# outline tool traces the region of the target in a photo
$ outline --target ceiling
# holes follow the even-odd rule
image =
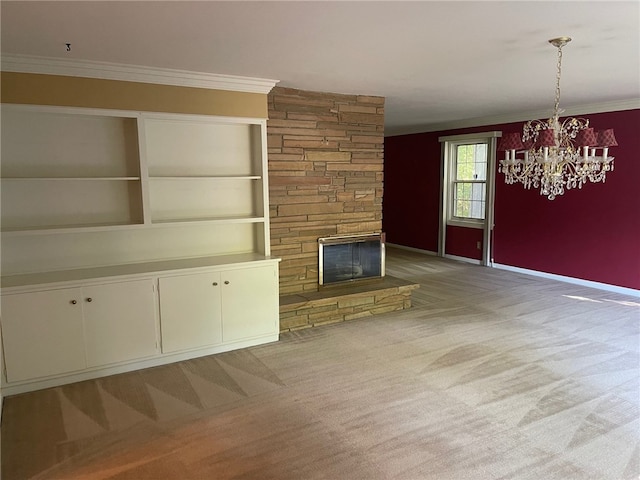
[[[561,106],[568,109],[608,104],[640,101],[640,3],[636,1],[472,1],[355,2],[339,1],[231,2],[209,1],[76,1],[16,2],[1,0],[1,54],[28,55],[115,63],[279,80],[278,85],[312,91],[385,96],[385,134],[393,134],[443,129],[495,120],[512,121],[527,119],[529,114],[550,115],[554,100],[557,52],[546,40],[565,35],[574,38],[563,50]]]

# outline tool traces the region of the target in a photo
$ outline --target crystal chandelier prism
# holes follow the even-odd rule
[[[570,189],[581,188],[587,182],[605,182],[607,172],[614,170],[613,157],[608,156],[609,147],[618,146],[612,129],[595,132],[589,125],[589,120],[581,118],[559,118],[560,88],[562,48],[572,39],[566,36],[548,40],[558,51],[555,102],[553,116],[547,120],[532,120],[525,123],[522,133],[504,133],[498,146],[498,151],[505,151],[505,157],[500,162],[499,171],[505,174],[505,184],[523,183],[524,188],[540,188],[540,193],[550,200]]]

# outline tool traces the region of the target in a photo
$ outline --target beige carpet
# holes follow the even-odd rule
[[[6,398],[2,423],[2,479],[402,479],[633,480],[640,478],[640,301],[631,297],[389,249],[388,273],[423,285],[414,294],[414,308],[400,312],[284,334],[278,343]]]

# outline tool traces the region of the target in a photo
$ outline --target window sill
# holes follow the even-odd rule
[[[452,219],[448,219],[446,223],[448,227],[449,226],[453,226],[460,227],[469,228],[484,229],[484,220],[470,220]]]

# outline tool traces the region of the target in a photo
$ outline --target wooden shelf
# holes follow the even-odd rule
[[[172,226],[170,225],[179,226],[189,224],[222,224],[245,223],[261,223],[265,221],[265,217],[203,217],[205,218],[184,219],[162,220],[156,220],[152,222],[152,225],[161,226]]]
[[[3,177],[2,180],[17,181],[140,181],[140,177]]]
[[[79,225],[64,225],[45,227],[11,228],[3,229],[1,232],[4,237],[11,236],[36,235],[48,235],[66,233],[72,233],[93,232],[134,229],[160,227],[177,227],[189,225],[240,224],[261,223],[265,222],[265,217],[209,217],[204,218],[165,220],[155,221],[147,225],[140,223],[117,223],[106,225],[102,224],[90,225],[83,224]]]
[[[249,176],[243,175],[226,175],[220,176],[204,175],[199,176],[149,176],[149,181],[162,180],[192,181],[207,180],[220,181],[233,180],[260,180],[262,177],[258,175],[253,175]]]
[[[111,224],[97,224],[93,225],[81,224],[77,224],[50,226],[45,226],[18,228],[5,228],[1,231],[2,237],[13,237],[29,235],[52,235],[74,233],[105,232],[109,231],[144,228],[146,226],[141,223],[115,223]]]
[[[192,271],[194,269],[230,265],[255,264],[261,262],[279,261],[279,259],[266,256],[255,253],[247,253],[243,254],[236,254],[175,259],[117,265],[44,272],[4,276],[0,277],[1,287],[6,288],[24,287],[29,289],[34,288],[40,288],[47,285],[62,282],[72,282],[88,280],[97,278],[104,280],[113,277],[167,273],[179,273],[184,270]]]

